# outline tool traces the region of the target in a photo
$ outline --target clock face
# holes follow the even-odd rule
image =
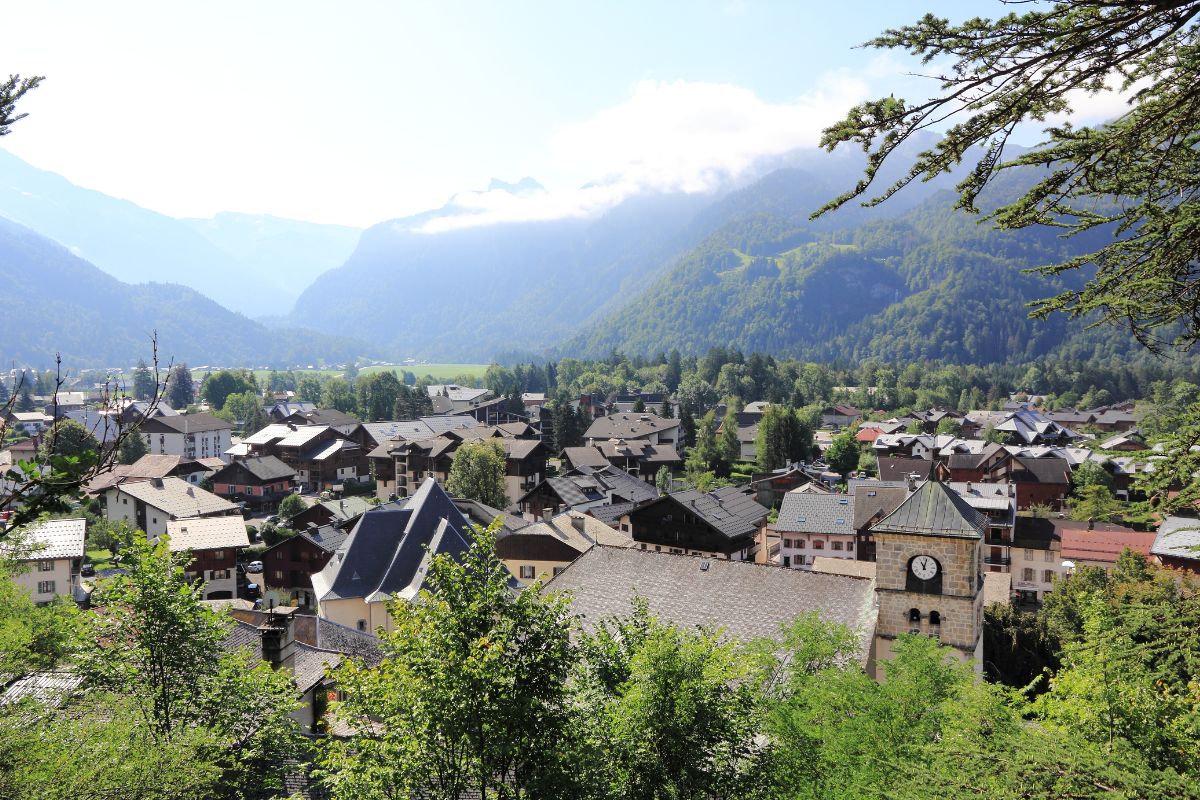
[[[916,557],[912,562],[911,569],[914,576],[921,580],[928,581],[935,577],[938,571],[938,564],[932,557],[924,555]]]

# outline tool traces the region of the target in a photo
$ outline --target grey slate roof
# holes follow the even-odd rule
[[[788,492],[783,499],[776,523],[772,526],[774,530],[782,532],[838,534],[855,534],[854,517],[855,497],[850,495]]]
[[[780,638],[780,627],[811,611],[825,621],[844,624],[859,633],[859,661],[866,661],[877,615],[873,581],[864,578],[822,574],[743,562],[597,545],[591,548],[544,585],[543,592],[567,592],[571,600],[572,611],[582,615],[584,626],[593,629],[601,621],[630,613],[634,596],[645,598],[651,612],[664,621],[687,627],[700,626],[723,629],[728,637],[744,642],[759,638]]]
[[[322,571],[312,577],[319,600],[350,598],[363,598],[370,602],[395,594],[409,599],[423,588],[431,554],[446,553],[458,558],[470,547],[469,523],[435,479],[427,478],[412,498],[371,509],[362,515],[345,541]]]
[[[675,502],[689,510],[728,538],[734,538],[752,533],[757,530],[759,522],[768,515],[769,509],[756,502],[752,495],[740,487],[728,486],[719,488],[707,493],[691,490],[668,494],[662,499]]]
[[[594,446],[582,446],[578,447],[568,447],[563,450],[563,456],[574,469],[581,466],[589,466],[601,468],[609,463],[600,450]]]
[[[895,481],[904,480],[910,473],[916,473],[919,480],[927,480],[932,473],[935,465],[935,461],[917,458],[898,457],[879,457],[877,461],[879,478],[886,481]]]
[[[584,439],[635,439],[647,437],[657,433],[679,427],[679,419],[661,417],[654,413],[648,411],[641,413],[616,413],[595,420],[584,434]]]
[[[981,538],[987,526],[987,519],[972,507],[960,496],[938,481],[925,481],[898,508],[874,526],[872,531],[918,534],[949,537]]]
[[[261,481],[274,481],[294,477],[296,471],[275,456],[262,456],[260,457],[249,457],[238,462],[252,475]]]
[[[1034,478],[1037,483],[1048,484],[1069,484],[1071,468],[1069,462],[1062,458],[1056,457],[1046,457],[1038,458],[1022,456],[1015,456],[1014,461]]]
[[[1186,559],[1200,562],[1200,519],[1170,516],[1160,525],[1156,538],[1151,548],[1151,554]]]
[[[611,504],[594,507],[588,510],[588,513],[604,523],[614,526],[618,524],[621,517],[628,513],[639,504],[630,501],[625,503]]]
[[[891,513],[904,501],[908,494],[907,481],[850,480],[849,484],[850,494],[854,496],[854,527],[861,530],[874,518],[881,518]]]
[[[313,528],[303,531],[299,534],[316,546],[327,552],[335,552],[345,541],[349,533],[335,525],[331,524]],[[286,539],[267,549],[269,550],[288,541]]]
[[[293,658],[293,680],[299,692],[306,692],[319,682],[324,676],[326,667],[335,668],[342,662],[342,653],[315,647],[296,641],[294,645]],[[226,650],[245,649],[261,657],[261,634],[256,626],[235,618],[234,623],[221,644]]]

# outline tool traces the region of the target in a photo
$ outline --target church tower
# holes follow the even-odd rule
[[[876,547],[876,585],[879,613],[876,628],[876,664],[890,658],[897,634],[910,632],[934,636],[965,660],[975,657],[978,667],[982,660],[983,578],[980,568],[987,519],[939,481],[931,480],[920,485],[897,509],[871,528]]]

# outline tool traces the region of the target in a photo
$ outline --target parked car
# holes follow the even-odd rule
[[[96,573],[94,565],[90,563],[85,563],[81,566],[80,573],[80,577],[94,577]]]
[[[268,524],[277,525],[280,521],[280,517],[277,515],[271,515],[266,518],[265,522]]]
[[[248,583],[245,587],[245,599],[252,600],[257,600],[261,599],[260,594],[260,588],[258,584],[254,583]]]
[[[259,573],[263,572],[264,566],[262,561],[256,560],[251,562],[247,565],[246,569],[248,573]]]

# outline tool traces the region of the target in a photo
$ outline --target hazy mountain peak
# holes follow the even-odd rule
[[[501,191],[516,195],[521,195],[546,191],[544,187],[537,181],[529,176],[525,176],[515,183],[506,182],[497,178],[492,178],[489,183],[486,191],[490,192],[495,191]]]

